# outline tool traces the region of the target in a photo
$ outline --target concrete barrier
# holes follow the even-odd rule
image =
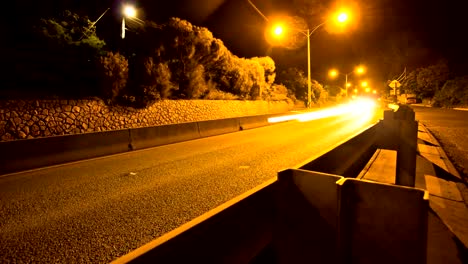
[[[256,128],[269,125],[271,124],[268,122],[268,118],[272,116],[273,115],[260,115],[258,116],[251,116],[243,117],[239,118],[239,120],[240,130],[244,130],[249,129]]]
[[[59,136],[0,142],[0,157],[2,161],[0,164],[0,174],[4,174],[84,159],[126,152],[131,150],[147,148],[199,138],[234,132],[241,130],[241,121],[243,129],[258,127],[268,125],[267,118],[273,115],[267,115],[195,122],[140,128],[100,132]]]
[[[339,191],[339,229],[338,233],[340,253],[342,263],[426,263],[427,228],[429,201],[429,196],[427,191],[408,187],[363,181],[355,179],[342,179],[338,181]]]
[[[178,142],[190,140],[200,138],[198,127],[198,123],[194,122],[189,123],[183,123],[171,125],[165,125],[159,126],[130,129],[130,142],[132,149],[140,149]]]
[[[4,174],[22,170],[26,170],[46,166],[79,160],[114,154],[124,152],[129,150],[129,130],[116,130],[114,131],[102,132],[50,137],[34,139],[0,142],[1,163],[0,168],[0,174]]]
[[[377,149],[378,130],[381,123],[379,122],[347,141],[335,147],[317,158],[315,158],[300,165],[296,168],[310,171],[314,171],[354,178],[358,176],[361,171],[365,166]]]
[[[223,134],[228,133],[236,132],[240,130],[239,118],[231,118],[227,119],[222,119],[216,120],[202,121],[198,122],[198,126],[200,135],[202,137],[206,137]]]
[[[273,200],[275,191],[277,187],[276,180],[273,179],[237,197],[145,245],[114,261],[113,263],[248,263],[271,242],[273,221],[275,213]]]

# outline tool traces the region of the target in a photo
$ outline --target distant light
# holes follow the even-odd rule
[[[365,73],[365,68],[362,66],[360,66],[356,68],[356,72],[357,74],[361,74]]]
[[[375,94],[378,92],[375,90],[374,89],[372,93]]]
[[[343,23],[347,21],[348,19],[348,14],[343,12],[339,14],[338,13],[337,19],[339,23]]]
[[[347,83],[346,85],[347,87],[351,87],[352,84],[351,83]]]
[[[356,87],[354,90],[354,93],[357,93],[358,91],[358,89]]]
[[[282,26],[280,25],[276,25],[273,29],[273,34],[277,36],[281,36],[283,34],[284,30]]]
[[[361,81],[361,86],[363,87],[367,87],[368,86],[368,82],[367,81],[363,81],[362,83]]]
[[[367,87],[365,90],[366,93],[369,93],[370,92],[370,88]]]
[[[123,12],[124,16],[131,18],[136,17],[136,10],[134,6],[129,5],[125,5],[123,9]]]
[[[333,69],[329,71],[329,76],[332,77],[336,77],[338,75],[338,71]]]

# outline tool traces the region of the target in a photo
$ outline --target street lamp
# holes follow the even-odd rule
[[[132,18],[136,17],[136,11],[135,7],[134,7],[130,5],[125,5],[123,8],[122,12],[123,16],[122,21],[122,29],[121,36],[123,40],[125,37],[125,18]]]
[[[358,66],[352,71],[348,73],[344,74],[341,74],[345,76],[345,84],[346,96],[348,99],[348,87],[350,87],[350,85],[348,82],[348,75],[349,75],[353,73],[360,74],[364,74],[365,72],[365,68],[362,66]],[[341,73],[335,69],[333,69],[329,71],[329,75],[332,79],[333,78],[337,77]],[[366,84],[367,86],[367,83]]]
[[[307,83],[308,83],[307,106],[309,109],[311,106],[311,74],[310,51],[310,36],[318,29],[322,26],[329,22],[329,21],[333,19],[328,19],[316,26],[310,30],[308,27],[307,30],[303,30],[294,28],[287,28],[298,32],[306,36],[307,38],[307,45],[308,71],[308,79]],[[337,23],[342,24],[346,23],[349,17],[347,13],[343,12],[337,14],[335,18]],[[284,34],[284,27],[280,24],[276,24],[278,25],[273,26],[273,31],[272,31],[274,36],[279,37],[283,34]]]

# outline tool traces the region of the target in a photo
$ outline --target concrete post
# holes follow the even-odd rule
[[[417,135],[418,123],[415,119],[415,114],[413,110],[407,106],[400,106],[396,112],[389,110],[384,112],[384,119],[381,126],[378,144],[378,148],[388,149],[397,151],[396,177],[395,181],[397,185],[413,187],[415,186],[416,163]]]
[[[413,110],[408,108],[403,108],[402,113],[399,129],[399,136],[397,153],[396,170],[396,184],[404,186],[413,187],[415,186],[417,140],[418,122],[413,119],[415,119],[415,115]]]

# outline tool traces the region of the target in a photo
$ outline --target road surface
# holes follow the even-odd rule
[[[85,262],[106,263],[136,248],[275,176],[278,170],[292,167],[313,157],[357,133],[381,117],[381,113],[372,119],[366,119],[365,115],[353,116],[347,115],[306,122],[292,122],[174,144],[26,172],[18,173],[0,177],[0,250],[1,262],[68,263]]]

